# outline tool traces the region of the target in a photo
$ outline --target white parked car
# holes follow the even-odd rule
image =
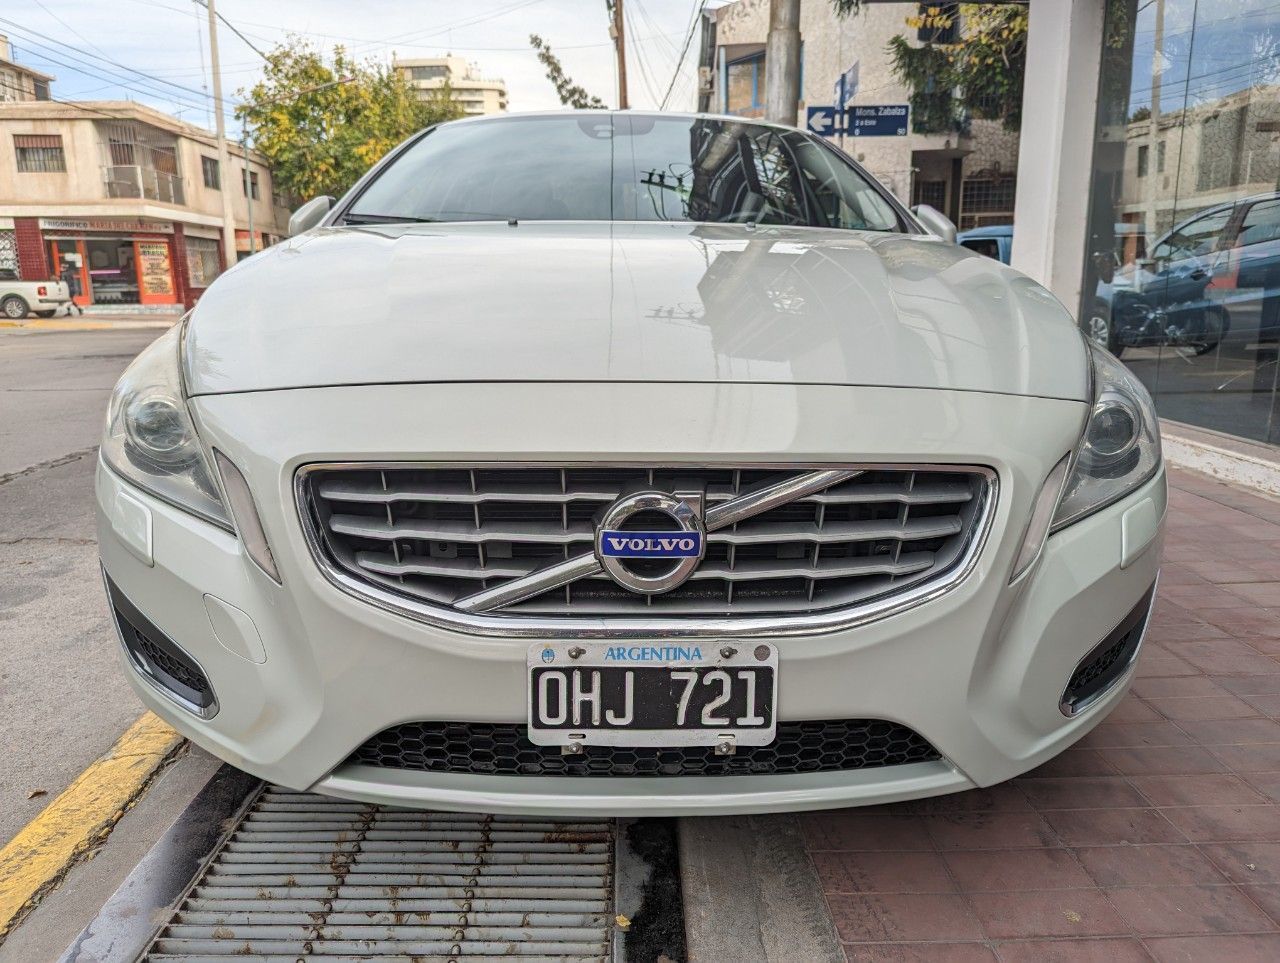
[[[16,272],[10,269],[0,269],[0,317],[11,321],[23,319],[32,313],[39,317],[52,317],[58,309],[71,300],[67,284],[60,280],[20,281]]]
[[[134,361],[113,393],[96,483],[103,568],[129,675],[142,701],[194,741],[232,764],[287,787],[404,806],[527,813],[715,813],[800,809],[894,801],[996,784],[1049,760],[1100,721],[1123,695],[1144,633],[1157,578],[1167,495],[1155,410],[1145,389],[1106,352],[1087,346],[1069,315],[1043,288],[1009,268],[935,237],[844,154],[798,131],[730,118],[645,113],[580,112],[473,119],[433,127],[398,148],[335,205],[323,198],[294,215],[299,234],[224,273],[187,318]]]

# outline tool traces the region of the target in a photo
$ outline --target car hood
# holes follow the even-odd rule
[[[229,270],[203,295],[189,322],[185,355],[186,384],[191,395],[353,384],[498,381],[613,382],[723,382],[882,386],[966,390],[1085,400],[1088,358],[1068,312],[1038,284],[992,260],[934,239],[882,233],[678,223],[523,223],[321,228],[279,244]]]

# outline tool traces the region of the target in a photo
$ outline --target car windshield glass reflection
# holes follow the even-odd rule
[[[343,220],[349,223],[517,220],[682,221],[768,224],[882,231],[904,230],[897,211],[865,175],[834,151],[796,131],[729,120],[594,114],[588,116],[505,118],[500,121],[446,125],[429,132],[394,161],[361,194]]]

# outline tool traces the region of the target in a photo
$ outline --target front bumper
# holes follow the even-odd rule
[[[1077,439],[1086,406],[1068,402],[969,393],[767,385],[674,385],[603,385],[439,385],[322,389],[198,398],[193,405],[205,438],[233,458],[249,480],[285,583],[278,587],[251,564],[235,538],[139,491],[98,466],[99,533],[104,569],[126,598],[200,663],[219,695],[219,711],[204,721],[176,705],[125,664],[141,699],[189,738],[235,765],[278,784],[371,801],[445,809],[530,813],[699,814],[807,809],[894,801],[998,783],[1048,760],[1092,728],[1124,693],[1127,677],[1072,718],[1059,709],[1064,687],[1080,660],[1130,614],[1156,580],[1166,500],[1164,472],[1121,501],[1051,537],[1036,567],[1015,585],[1007,584],[1014,553],[1040,481]],[[799,775],[632,778],[451,775],[344,764],[354,749],[374,733],[416,720],[520,722],[525,718],[525,638],[467,634],[424,625],[342,593],[320,574],[307,550],[292,498],[293,475],[303,463],[337,460],[504,461],[701,461],[707,463],[937,462],[990,465],[1000,476],[1000,494],[989,540],[970,576],[942,598],[856,628],[780,638],[779,720],[878,718],[907,724],[939,749],[941,761],[844,772]],[[575,419],[566,439],[565,412]]]

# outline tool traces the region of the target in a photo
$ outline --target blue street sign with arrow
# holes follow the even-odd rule
[[[838,115],[836,106],[811,106],[807,108],[807,129],[812,133],[822,136],[833,136],[838,133],[837,122]]]
[[[846,108],[844,130],[847,135],[855,137],[872,136],[906,136],[908,132],[909,106],[905,105],[856,105]]]

